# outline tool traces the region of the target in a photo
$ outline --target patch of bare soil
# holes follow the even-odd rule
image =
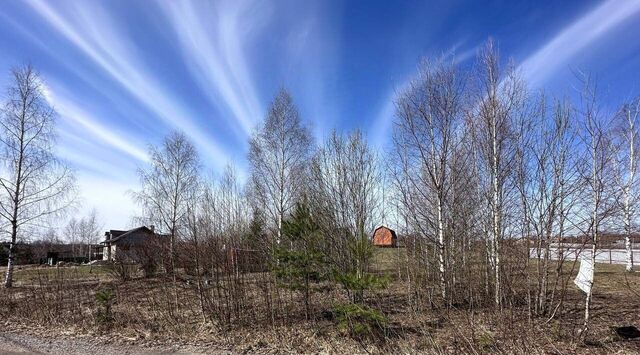
[[[8,330],[0,334],[0,354],[88,354],[92,353],[112,355],[121,354],[194,354],[217,353],[229,353],[220,349],[200,347],[178,344],[166,344],[140,343],[133,340],[129,343],[124,340],[105,337],[74,335],[63,335],[52,332],[48,335],[38,334],[32,330]]]

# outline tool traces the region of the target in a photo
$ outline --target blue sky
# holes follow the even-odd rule
[[[49,99],[59,112],[59,155],[76,168],[83,202],[79,215],[95,207],[108,228],[124,228],[137,211],[126,192],[138,188],[135,168],[145,163],[148,144],[157,144],[170,129],[182,129],[198,147],[206,169],[216,172],[229,162],[246,172],[247,137],[263,116],[272,97],[282,86],[290,90],[304,118],[319,140],[335,128],[341,131],[361,128],[375,145],[382,147],[388,142],[394,95],[410,77],[421,57],[453,56],[464,65],[472,65],[475,52],[490,36],[498,43],[503,58],[513,57],[533,89],[543,87],[558,95],[571,95],[575,83],[573,71],[579,69],[595,74],[605,94],[605,104],[613,106],[640,92],[640,0],[600,1],[278,1],[183,1],[11,0],[0,6],[0,87],[6,87],[10,68],[30,61],[45,79]]]

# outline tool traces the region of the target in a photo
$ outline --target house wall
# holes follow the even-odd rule
[[[393,233],[387,228],[381,227],[383,228],[378,228],[375,232],[373,238],[373,244],[377,246],[395,246],[395,241],[393,238]]]
[[[103,252],[103,260],[106,261],[111,261],[115,260],[116,252],[116,245],[112,245],[111,247],[110,245],[111,251],[110,255],[109,252],[109,247],[105,246]],[[111,258],[108,257],[110,256]]]

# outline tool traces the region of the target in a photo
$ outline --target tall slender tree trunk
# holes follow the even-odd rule
[[[195,248],[195,262],[197,281],[197,289],[199,297],[199,300],[203,322],[206,322],[207,320],[205,307],[204,292],[202,281],[200,257],[200,248],[198,236],[198,232],[196,229],[193,233]]]
[[[633,232],[631,218],[630,193],[628,185],[625,189],[624,213],[625,235],[626,262],[626,272],[633,272],[633,257],[632,240]]]
[[[494,260],[495,284],[495,292],[494,297],[496,306],[500,307],[501,303],[501,280],[500,278],[501,274],[500,270],[501,264],[499,242],[500,239],[499,234],[500,233],[499,218],[497,211],[494,216],[493,237],[492,251]]]
[[[446,278],[445,261],[445,250],[444,229],[444,225],[443,212],[442,201],[439,197],[437,205],[438,231],[438,248],[439,266],[439,270],[441,293],[442,296],[445,301],[447,300]]]
[[[591,255],[590,255],[594,276],[595,276],[596,249],[598,240],[599,226],[598,213],[600,202],[600,183],[598,182],[597,153],[595,146],[592,142],[592,156],[593,162],[592,172],[593,196],[592,217],[592,242]],[[586,336],[588,329],[590,314],[590,307],[592,298],[594,282],[593,281],[587,293],[585,301],[585,313],[583,330],[581,334],[583,338]]]
[[[588,328],[590,317],[590,306],[592,301],[593,287],[594,282],[593,282],[586,296],[585,305],[585,310],[584,323],[582,335],[584,337],[586,335]],[[596,246],[598,234],[595,230],[593,238],[594,238],[590,256],[591,260],[594,270],[594,275],[595,273],[596,250]]]
[[[176,262],[175,234],[175,225],[171,230],[170,250],[171,266],[172,281],[173,285],[174,295],[175,311],[178,312],[178,298],[177,281]]]
[[[5,282],[4,284],[5,288],[11,288],[13,285],[13,275],[15,260],[15,247],[17,240],[18,217],[20,202],[20,195],[22,192],[22,175],[25,146],[24,142],[25,126],[25,119],[26,111],[25,113],[26,102],[23,102],[22,107],[22,114],[20,134],[20,151],[17,163],[17,168],[15,184],[15,194],[13,197],[13,207],[11,223],[11,239],[9,248],[7,269],[5,277]]]
[[[13,275],[15,259],[15,248],[17,233],[17,229],[15,221],[12,221],[12,229],[10,245],[9,244],[8,258],[7,271],[6,269],[4,288],[11,288],[13,285]]]
[[[626,234],[625,238],[626,258],[626,272],[633,272],[633,260],[632,237],[633,232],[631,210],[631,187],[633,186],[635,175],[635,161],[633,123],[631,121],[630,127],[629,166],[629,174],[627,183],[624,189],[624,208],[625,228]]]
[[[553,307],[555,300],[557,289],[561,281],[562,273],[562,267],[565,260],[563,243],[564,229],[565,214],[564,201],[565,197],[564,186],[564,181],[561,181],[559,189],[558,219],[557,248],[557,261],[555,269],[555,278],[548,305]],[[557,307],[550,316],[553,317],[557,310]]]
[[[625,243],[626,253],[627,251],[626,270],[628,272],[632,272],[633,270],[633,263],[634,265],[633,257],[633,253],[632,238],[629,232],[626,237]]]
[[[494,137],[493,148],[494,157],[493,185],[492,197],[493,201],[492,215],[492,235],[493,239],[492,248],[492,257],[494,262],[495,284],[495,294],[494,294],[496,306],[500,307],[501,303],[501,282],[500,278],[501,274],[500,270],[501,266],[500,251],[500,236],[501,232],[500,209],[500,204],[498,176],[499,172],[497,166],[498,162],[496,137]]]
[[[282,234],[282,227],[283,219],[282,212],[279,212],[278,216],[277,225],[277,234],[276,245],[279,246],[281,242]]]
[[[485,295],[489,298],[490,290],[490,281],[491,275],[490,275],[493,265],[492,248],[492,244],[489,231],[485,223],[483,223],[483,233],[485,241],[486,259],[486,267],[484,268],[485,274]]]

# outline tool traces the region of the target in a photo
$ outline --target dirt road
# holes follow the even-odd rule
[[[52,338],[14,332],[4,332],[0,334],[0,354],[102,354],[194,354],[229,353],[224,351],[213,349],[198,348],[190,346],[177,345],[173,346],[158,346],[146,347],[131,345],[119,345],[102,344],[102,342],[93,341],[88,338],[76,338],[58,337]]]

